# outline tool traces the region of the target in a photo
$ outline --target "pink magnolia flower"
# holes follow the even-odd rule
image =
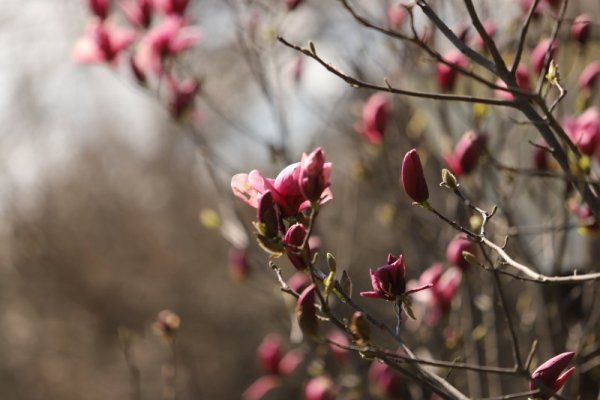
[[[582,44],[586,44],[590,36],[591,26],[591,16],[588,14],[581,14],[575,18],[571,26],[570,34],[572,38]]]
[[[423,170],[419,155],[415,149],[411,149],[405,156],[403,160],[401,172],[401,182],[404,190],[409,197],[415,202],[420,203],[427,201],[429,194],[426,180],[424,176]]]
[[[323,192],[330,184],[329,180],[331,168],[331,164],[325,162],[325,152],[319,147],[308,155],[304,153],[301,160],[300,167],[299,183],[302,194],[304,198],[312,202],[317,201],[321,198]]]
[[[189,3],[189,0],[154,0],[156,7],[162,12],[168,15],[174,15],[183,16],[187,7]]]
[[[524,66],[520,65],[515,72],[515,77],[517,85],[521,90],[527,92],[531,91],[531,82],[530,75],[528,71]],[[494,92],[498,98],[510,101],[514,100],[514,96],[511,92],[503,90],[497,89]],[[495,84],[506,89],[507,87],[506,83],[499,78]]]
[[[154,8],[154,4],[152,0],[128,0],[119,2],[119,5],[126,17],[131,23],[135,25],[143,28],[147,28],[151,25]]]
[[[539,74],[546,73],[543,71],[547,54],[550,53],[549,60],[555,58],[558,47],[558,43],[556,40],[552,41],[549,39],[544,39],[534,48],[531,54],[531,59],[532,65],[535,71]]]
[[[454,267],[450,267],[445,272],[441,263],[435,263],[421,274],[418,282],[414,281],[409,282],[408,288],[416,287],[431,283],[432,285],[430,290],[420,292],[415,296],[417,300],[425,304],[426,308],[425,321],[428,326],[436,326],[440,319],[450,311],[452,301],[459,287],[462,280],[462,272],[460,268]]]
[[[405,385],[400,374],[385,363],[378,361],[373,361],[369,369],[367,377],[368,377],[369,384],[374,394],[387,398],[401,398],[405,390]]]
[[[73,57],[76,62],[81,63],[100,63],[105,62],[112,63],[116,63],[118,56],[134,42],[136,36],[133,31],[118,28],[98,20],[94,20],[88,25],[85,35],[76,42],[73,51]]]
[[[145,71],[150,71],[158,75],[162,74],[164,68],[163,63],[166,58],[188,49],[196,45],[200,39],[200,34],[194,27],[188,26],[183,18],[174,15],[166,18],[162,24],[154,28],[147,33],[141,41],[136,56],[136,60],[141,69]]]
[[[320,375],[310,379],[306,385],[304,389],[304,400],[335,400],[337,397],[335,385],[333,381],[328,376],[324,375]]]
[[[431,284],[409,290],[406,290],[406,269],[402,255],[396,256],[389,254],[387,260],[387,264],[378,268],[374,272],[371,268],[369,271],[373,291],[360,292],[360,296],[371,298],[377,298],[395,302],[401,296],[420,291],[431,287]]]
[[[464,234],[458,234],[455,238],[451,240],[447,248],[446,256],[448,262],[452,265],[457,266],[464,270],[469,267],[470,264],[466,261],[463,255],[463,252],[468,252],[474,254],[476,254],[477,249],[476,244],[467,239]]]
[[[173,117],[177,119],[181,119],[184,118],[192,113],[194,109],[195,98],[200,89],[199,83],[195,80],[189,79],[179,82],[170,75],[166,77],[167,88],[169,92],[170,98],[169,102],[170,112]]]
[[[88,0],[88,6],[90,10],[94,15],[103,20],[107,18],[110,10],[111,4],[111,0]]]
[[[398,30],[402,25],[406,17],[406,11],[402,5],[398,4],[390,4],[387,10],[387,19],[388,25],[391,29]]]
[[[295,163],[288,166],[281,171],[275,179],[264,178],[258,170],[254,170],[247,174],[244,173],[235,175],[232,179],[231,183],[231,187],[234,194],[252,207],[257,208],[259,195],[269,190],[272,194],[274,201],[280,208],[283,217],[288,217],[294,215],[303,210],[310,207],[310,201],[305,198],[302,194],[299,181],[300,173],[300,163]],[[323,204],[332,199],[333,195],[330,189],[326,188],[322,193],[319,203]],[[331,163],[324,163],[323,170],[326,175],[331,168]]]
[[[597,82],[600,75],[600,61],[595,61],[586,66],[580,75],[578,82],[579,87],[582,89],[586,89],[591,90]]]
[[[452,67],[444,63],[437,63],[436,70],[436,78],[438,85],[441,90],[446,92],[451,91],[454,89],[458,75],[458,72]],[[455,48],[443,55],[443,59],[447,61],[450,64],[464,68],[468,67],[468,60],[465,55]]]
[[[486,136],[473,131],[469,131],[464,134],[455,146],[454,151],[445,157],[448,167],[453,174],[457,176],[468,174],[475,169],[477,165],[484,148],[486,140]]]
[[[575,371],[575,367],[571,367],[567,371],[563,372],[574,356],[574,352],[564,352],[546,361],[535,370],[532,375],[532,379],[529,383],[529,390],[535,390],[538,386],[536,381],[551,389],[555,392],[564,386],[565,382]],[[552,396],[546,395],[542,395],[541,398],[546,400]]]
[[[357,126],[357,130],[370,144],[377,144],[381,143],[390,118],[391,108],[389,97],[382,93],[378,93],[369,97],[362,110],[362,122]]]
[[[600,142],[600,109],[597,107],[590,107],[577,118],[571,117],[567,117],[562,120],[562,125],[566,133],[577,146],[583,154],[592,155],[597,152]]]

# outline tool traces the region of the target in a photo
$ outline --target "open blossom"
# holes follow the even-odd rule
[[[575,371],[575,367],[570,368],[564,372],[563,371],[571,361],[574,356],[574,352],[565,352],[553,357],[542,364],[532,373],[532,379],[529,383],[529,389],[534,390],[538,388],[537,381],[556,392],[563,387],[566,381]],[[538,398],[544,399],[548,399],[552,396],[546,395],[538,395]]]
[[[200,34],[193,26],[188,26],[185,20],[178,16],[173,15],[166,18],[162,24],[154,28],[147,33],[141,41],[136,56],[136,60],[141,69],[145,71],[149,71],[159,75],[163,72],[163,63],[166,58],[188,49],[196,45],[200,39]]]
[[[451,66],[445,63],[437,63],[436,68],[436,78],[438,86],[441,90],[446,92],[451,91],[454,89],[458,75],[458,72]],[[443,59],[448,63],[465,69],[468,65],[468,58],[457,49],[453,49],[443,55]]]
[[[413,149],[407,152],[403,160],[401,172],[401,182],[404,190],[409,197],[414,201],[418,203],[423,203],[428,199],[429,195],[428,189],[419,155],[415,149]]]
[[[446,254],[448,262],[452,265],[457,266],[464,270],[470,265],[463,255],[463,252],[467,252],[475,254],[477,249],[476,244],[467,239],[464,234],[459,234],[448,245]]]
[[[425,304],[426,308],[424,319],[428,326],[436,326],[440,319],[450,311],[452,301],[459,287],[462,280],[462,272],[460,268],[454,267],[450,267],[445,271],[441,263],[435,263],[421,274],[419,281],[410,281],[408,285],[409,288],[422,286],[429,283],[433,284],[429,290],[423,291],[415,295],[416,299]]]
[[[360,292],[361,297],[378,298],[390,301],[395,301],[401,296],[429,288],[430,284],[406,291],[406,269],[402,255],[396,256],[389,254],[387,260],[387,264],[378,268],[374,272],[371,268],[369,271],[373,291]]]
[[[453,174],[457,176],[468,174],[475,169],[477,165],[484,148],[486,140],[486,136],[473,131],[469,131],[462,136],[455,146],[454,151],[445,157],[448,167]]]
[[[288,217],[294,215],[303,210],[310,207],[310,200],[307,200],[302,193],[300,182],[300,175],[301,163],[295,163],[288,166],[281,171],[275,179],[265,178],[258,170],[254,170],[247,174],[244,173],[235,175],[232,179],[231,183],[231,187],[234,194],[252,207],[257,208],[259,196],[267,191],[270,191],[275,202],[279,207],[283,217]],[[322,191],[319,203],[323,204],[332,199],[333,195],[329,187]],[[331,168],[331,163],[325,162],[323,165],[323,180],[329,183],[329,172]]]
[[[77,41],[73,50],[73,57],[76,62],[81,63],[100,63],[105,62],[112,63],[116,62],[120,53],[127,49],[134,41],[136,36],[134,31],[118,28],[98,20],[93,20],[88,26],[84,35]]]
[[[558,47],[558,43],[556,40],[552,41],[551,39],[544,39],[534,48],[531,54],[531,61],[534,69],[538,74],[542,74],[545,64],[546,58],[549,52],[549,59],[555,58]]]
[[[363,107],[362,114],[362,122],[357,126],[357,130],[370,144],[377,144],[381,143],[390,118],[391,108],[390,100],[388,96],[382,93],[378,93],[371,96],[366,102]]]
[[[578,85],[580,89],[586,89],[591,90],[597,82],[600,75],[600,61],[595,61],[585,67],[579,76]]]

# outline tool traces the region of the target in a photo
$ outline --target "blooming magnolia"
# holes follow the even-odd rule
[[[538,387],[537,382],[540,383],[556,392],[565,385],[566,380],[576,371],[574,366],[563,372],[574,356],[574,352],[565,352],[551,358],[539,366],[531,375],[532,379],[529,383],[529,389],[534,390]],[[547,399],[551,397],[547,395],[543,394],[538,396],[539,399]]]
[[[185,20],[179,16],[173,15],[166,18],[162,24],[149,31],[140,42],[136,56],[136,60],[140,68],[145,71],[149,71],[160,75],[164,70],[163,61],[168,57],[177,54],[194,46],[200,41],[200,34],[193,26],[188,26]]]
[[[401,296],[429,288],[431,285],[429,284],[406,291],[406,269],[402,255],[396,256],[389,254],[387,260],[387,264],[378,268],[374,271],[370,268],[369,272],[373,291],[360,292],[361,297],[378,298],[390,301],[397,301]]]
[[[426,180],[425,179],[422,166],[419,155],[415,149],[411,149],[405,156],[403,160],[401,172],[401,182],[405,192],[411,199],[418,203],[422,203],[428,200],[429,194]]]
[[[119,28],[97,20],[93,20],[88,26],[84,35],[75,44],[73,51],[73,57],[76,62],[81,63],[99,63],[103,62],[114,63],[117,61],[119,55],[134,42],[136,35],[133,31]]]
[[[453,152],[445,157],[448,167],[453,174],[457,176],[468,174],[476,168],[481,154],[485,145],[486,140],[486,136],[473,131],[469,131],[463,135],[456,145]]]
[[[232,176],[231,187],[234,194],[252,207],[257,208],[259,196],[267,191],[270,191],[275,202],[279,207],[283,217],[288,217],[296,214],[309,207],[311,202],[305,198],[302,192],[300,184],[300,163],[295,163],[288,166],[281,171],[275,179],[265,178],[258,170],[254,170],[247,174],[243,173]],[[327,187],[323,191],[319,200],[319,204],[323,204],[334,198],[331,190]],[[329,185],[329,175],[332,163],[326,162],[323,165],[323,174],[322,181]]]
[[[462,280],[462,272],[460,268],[455,267],[451,267],[444,271],[444,269],[441,263],[435,263],[422,273],[418,281],[409,281],[408,288],[423,286],[430,283],[432,284],[430,290],[420,292],[415,295],[416,299],[425,304],[426,308],[425,319],[426,324],[430,326],[435,326],[443,316],[450,311],[452,301],[459,287]]]
[[[357,130],[370,144],[377,144],[381,143],[390,118],[391,108],[390,100],[388,96],[382,93],[378,93],[371,96],[364,105],[362,112],[362,122],[358,125]]]
[[[454,89],[458,75],[456,67],[466,68],[468,65],[468,60],[465,55],[455,48],[443,55],[443,59],[449,64],[443,63],[438,63],[436,67],[436,80],[438,85],[441,90],[446,92],[451,91]]]

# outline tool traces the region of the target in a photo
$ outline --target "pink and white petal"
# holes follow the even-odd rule
[[[136,39],[137,35],[133,30],[119,29],[114,28],[110,32],[111,42],[111,46],[114,52],[118,52],[122,51],[129,47]]]
[[[86,36],[77,40],[73,49],[72,56],[75,62],[80,63],[97,63],[102,62],[106,60],[105,54],[100,50],[95,42],[90,37]]]
[[[254,208],[258,208],[258,198],[261,193],[249,182],[249,174],[241,173],[233,176],[231,182],[231,188],[235,196],[239,198]]]

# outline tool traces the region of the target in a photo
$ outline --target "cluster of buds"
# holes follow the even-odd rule
[[[320,147],[309,154],[303,154],[301,161],[290,165],[283,169],[275,179],[266,178],[257,170],[253,170],[248,174],[244,173],[235,175],[231,181],[231,187],[234,194],[248,204],[257,209],[257,220],[255,224],[259,244],[267,251],[273,254],[286,253],[295,267],[300,270],[304,269],[308,266],[306,260],[310,253],[310,249],[307,236],[307,226],[303,223],[292,223],[303,218],[297,218],[305,210],[317,207],[334,198],[330,189],[330,181],[331,163],[325,161],[325,153]],[[286,221],[291,223],[286,229]]]
[[[167,62],[182,52],[195,46],[200,41],[200,34],[185,15],[190,0],[128,0],[118,3],[122,14],[129,23],[130,27],[122,27],[113,22],[119,20],[118,9],[113,9],[111,0],[89,0],[88,5],[93,17],[88,26],[84,35],[76,42],[73,52],[74,60],[80,63],[107,63],[116,68],[124,57],[128,57],[128,65],[138,84],[145,86],[149,85],[150,77],[154,78],[154,84],[158,86],[165,82],[167,89],[169,111],[174,118],[181,119],[194,114],[195,95],[201,90],[198,83],[194,78],[180,79],[167,67]]]

